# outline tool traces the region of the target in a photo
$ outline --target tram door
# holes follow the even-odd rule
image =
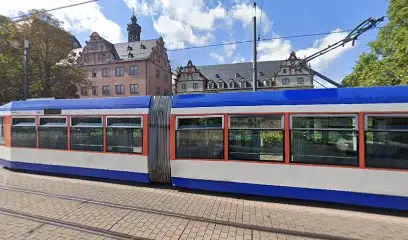
[[[151,182],[164,183],[171,183],[170,151],[169,141],[170,127],[171,96],[154,96],[151,100],[151,106],[149,112],[149,152],[148,159],[149,177]]]

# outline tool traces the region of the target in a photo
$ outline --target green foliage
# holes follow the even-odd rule
[[[84,69],[75,64],[75,58],[72,51],[75,46],[69,33],[62,28],[62,23],[56,19],[50,14],[31,9],[32,16],[26,17],[18,24],[14,23],[4,16],[0,16],[0,84],[2,87],[0,90],[0,104],[15,100],[23,99],[24,80],[23,53],[23,43],[26,38],[29,42],[28,59],[29,66],[28,71],[29,93],[29,97],[44,97],[67,98],[73,98],[77,97],[77,85],[87,83],[84,77]]]
[[[377,39],[369,44],[371,51],[360,56],[354,68],[352,73],[343,80],[343,84],[350,87],[361,86],[376,86],[399,85],[403,85],[408,84],[408,0],[390,0],[390,3],[387,16],[389,20],[388,24],[380,30]]]

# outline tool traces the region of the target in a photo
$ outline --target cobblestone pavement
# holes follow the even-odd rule
[[[333,239],[339,237],[346,239],[408,239],[408,218],[381,214],[330,208],[301,205],[272,202],[261,199],[238,198],[171,189],[143,186],[132,186],[92,181],[12,172],[0,168],[0,187],[18,188],[79,198],[84,198],[84,200],[66,199],[51,196],[0,188],[0,208],[22,212],[32,215],[44,217],[142,238],[157,239],[317,239]],[[106,239],[103,236],[24,219],[4,214],[0,212],[0,239]],[[172,215],[172,213],[196,217],[195,219]],[[124,205],[140,209],[120,208],[115,205]],[[232,224],[216,224],[216,220],[226,221]],[[112,203],[103,205],[88,200]],[[250,224],[253,228],[246,228],[244,224]],[[264,228],[271,228],[267,232]],[[146,208],[150,211],[141,211]]]

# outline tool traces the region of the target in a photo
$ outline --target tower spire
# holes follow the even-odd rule
[[[127,25],[128,35],[128,42],[131,42],[140,41],[141,26],[137,24],[137,17],[136,19],[134,8],[132,8],[132,11],[133,13],[130,19],[132,21]]]

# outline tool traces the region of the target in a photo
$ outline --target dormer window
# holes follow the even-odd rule
[[[244,81],[240,81],[240,86],[241,88],[245,88],[246,86],[246,82]]]
[[[235,77],[239,78],[241,76],[239,75],[241,74],[237,73],[236,72]]]
[[[287,69],[285,68],[281,70],[284,72],[282,73],[286,74],[287,73]]]
[[[208,85],[209,90],[210,89],[213,89],[214,87],[214,83],[212,82],[211,81]]]
[[[262,85],[260,81],[255,82],[257,83],[257,87],[261,87]]]
[[[229,88],[234,88],[234,84],[235,85],[233,81],[230,81],[228,85],[229,85]]]
[[[223,81],[219,81],[218,84],[218,88],[220,89],[224,88],[224,82]]]
[[[265,86],[267,87],[271,86],[271,84],[270,80],[265,80],[264,83]]]

